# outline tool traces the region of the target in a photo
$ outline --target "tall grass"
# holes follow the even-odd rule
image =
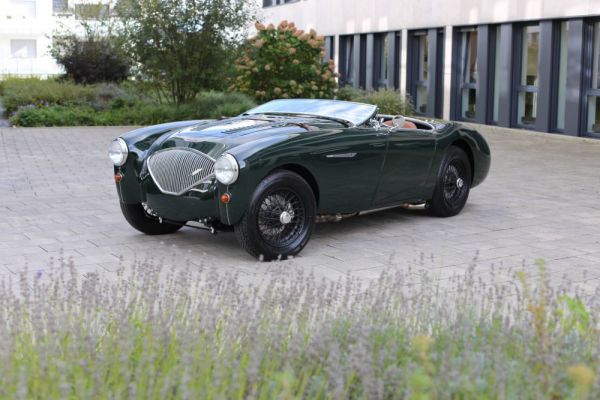
[[[533,287],[522,274],[518,285],[480,281],[470,272],[442,284],[424,275],[415,281],[413,272],[388,271],[367,286],[351,277],[332,283],[284,266],[263,283],[254,285],[233,274],[193,267],[174,273],[148,261],[119,272],[115,280],[92,273],[81,279],[71,262],[45,273],[23,274],[19,282],[5,281],[0,287],[0,398],[12,399],[99,398],[181,399],[292,398],[454,399],[458,398],[547,399],[599,398],[598,365],[599,358],[598,301],[592,299],[586,304],[564,290],[553,290],[544,277]]]

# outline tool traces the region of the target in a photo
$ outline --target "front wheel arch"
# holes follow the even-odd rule
[[[308,183],[312,190],[317,206],[319,205],[319,186],[317,181],[313,174],[305,167],[299,164],[291,163],[287,163],[289,164],[284,164],[273,169],[266,174],[265,177],[270,175],[274,173],[278,170],[286,170],[295,173],[299,175]]]

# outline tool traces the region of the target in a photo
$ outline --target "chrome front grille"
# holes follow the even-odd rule
[[[199,151],[188,148],[173,148],[159,151],[152,155],[147,161],[148,170],[153,180],[159,189],[165,194],[180,195],[185,193],[194,187],[202,183],[210,180],[214,175],[214,159]]]

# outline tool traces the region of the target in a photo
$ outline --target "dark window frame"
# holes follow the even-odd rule
[[[538,26],[538,46],[541,43],[541,36],[540,25],[541,21],[530,21],[532,22],[520,23],[514,25],[518,28],[514,30],[513,51],[513,83],[514,81],[511,99],[512,101],[512,113],[513,111],[512,125],[517,128],[522,129],[537,130],[537,125],[540,117],[539,112],[539,98],[536,98],[536,113],[535,120],[531,123],[524,123],[519,120],[518,110],[519,104],[519,97],[520,93],[532,93],[539,94],[541,81],[540,77],[541,73],[540,57],[541,49],[538,47],[537,74],[537,85],[521,85],[523,68],[523,52],[524,36],[528,27],[533,26]]]
[[[339,51],[338,66],[340,75],[339,78],[339,86],[354,86],[353,74],[354,70],[353,60],[354,56],[354,35],[339,35]]]
[[[412,30],[408,31],[407,46],[408,61],[407,66],[406,86],[408,94],[412,97],[415,107],[415,112],[417,115],[436,118],[442,118],[443,114],[444,88],[444,70],[445,32],[444,28],[435,27],[433,28]],[[420,47],[419,38],[424,35],[427,37],[427,47],[428,51],[427,60],[427,75],[426,79],[420,79]],[[417,102],[417,95],[419,88],[425,88],[427,91],[427,103],[425,112],[419,110]]]
[[[589,74],[584,73],[582,77],[582,97],[580,105],[581,109],[581,134],[584,136],[596,138],[600,138],[600,132],[588,131],[588,120],[590,111],[589,102],[591,97],[596,97],[598,102],[600,99],[600,88],[592,88],[593,62],[594,54],[595,24],[600,23],[600,18],[593,18],[585,21],[584,28],[584,36],[583,41],[584,45],[583,52],[583,61],[582,66],[584,71],[589,71]],[[598,38],[600,41],[600,32],[598,32]],[[600,25],[598,29],[600,30]]]
[[[476,109],[478,108],[477,100],[479,93],[479,76],[476,83],[466,82],[465,78],[467,65],[467,50],[465,47],[468,43],[468,39],[466,35],[472,32],[476,32],[479,38],[479,26],[455,27],[453,45],[454,52],[453,63],[455,63],[453,70],[454,90],[454,98],[455,106],[453,118],[457,120],[475,122],[476,120],[476,111],[471,119],[462,115],[463,101],[462,96],[463,90],[475,90],[476,99],[475,104]],[[479,72],[480,59],[481,55],[477,54],[477,68]],[[478,41],[476,44],[477,51],[479,52]]]
[[[265,8],[279,6],[298,2],[301,0],[263,0],[263,3],[262,8]]]

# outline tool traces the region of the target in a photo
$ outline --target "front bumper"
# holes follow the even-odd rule
[[[149,175],[142,178],[125,173],[117,168],[115,168],[115,172],[119,172],[123,174],[123,178],[121,182],[116,184],[118,194],[121,202],[128,204],[145,203],[157,216],[174,221],[209,220],[207,221],[220,220],[220,211],[218,197],[218,188],[215,182],[205,186],[206,191],[201,192],[193,190],[183,195],[178,196],[165,194],[160,191]]]

